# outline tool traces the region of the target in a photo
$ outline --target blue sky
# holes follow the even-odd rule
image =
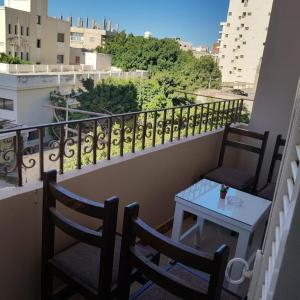
[[[226,18],[229,0],[113,0],[84,0],[48,0],[49,4],[49,16],[59,16],[61,13],[65,17],[72,14],[76,21],[77,16],[86,16],[93,17],[102,22],[105,17],[111,19],[114,24],[118,23],[127,33],[132,33],[140,35],[147,31],[152,32],[155,37],[181,37],[183,40],[190,41],[196,46],[202,44],[206,44],[210,45],[218,39],[219,23]]]

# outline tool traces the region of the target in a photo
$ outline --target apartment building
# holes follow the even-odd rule
[[[82,18],[78,18],[76,26],[72,26],[71,25],[70,44],[71,48],[90,50],[94,50],[98,46],[104,46],[108,36],[110,36],[118,33],[118,25],[116,25],[116,28],[113,28],[111,21],[104,20],[103,25],[98,24],[93,18],[90,25],[88,17],[83,20]],[[72,25],[72,17],[69,17],[68,19]]]
[[[48,0],[4,0],[4,6],[0,7],[0,52],[27,60],[35,64],[69,64],[69,52],[70,26],[69,22],[54,18],[48,17]]]
[[[222,79],[223,83],[237,83],[246,87],[253,87],[257,79],[259,73],[260,65],[263,54],[269,23],[273,0],[267,0],[263,1],[257,0],[231,0],[229,6],[228,14],[226,22],[221,22],[219,58],[219,63],[222,74]]]

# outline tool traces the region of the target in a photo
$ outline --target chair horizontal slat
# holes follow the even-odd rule
[[[103,218],[104,212],[104,208],[103,204],[88,200],[88,199],[79,196],[54,183],[49,183],[50,192],[51,192],[56,199],[58,201],[62,203],[66,206],[75,210],[79,212],[87,215],[91,217],[99,218]]]
[[[99,247],[103,246],[102,245],[102,238],[101,233],[88,228],[76,223],[65,217],[54,208],[50,208],[49,211],[50,210],[51,219],[55,225],[63,231],[77,240],[85,243]]]
[[[136,251],[135,247],[129,247],[130,253],[129,259],[134,266],[151,281],[157,284],[171,293],[176,295],[179,297],[186,299],[202,299],[208,299],[207,295],[202,292],[201,290],[197,290],[189,286],[188,282],[185,281],[172,274],[171,274],[150,261],[150,260],[141,255]]]
[[[254,146],[251,146],[241,142],[231,141],[225,141],[225,144],[228,146],[237,148],[241,149],[255,153],[260,153],[261,149]]]
[[[177,261],[178,259],[182,263],[186,265],[197,269],[201,268],[202,272],[210,273],[214,266],[213,261],[213,256],[204,252],[201,252],[171,240],[166,237],[149,226],[139,219],[137,219],[132,223],[133,229],[136,235],[144,242],[161,253]]]
[[[264,134],[262,134],[255,132],[250,131],[243,129],[231,127],[229,129],[229,133],[237,134],[239,135],[246,136],[252,138],[263,140],[264,138]]]

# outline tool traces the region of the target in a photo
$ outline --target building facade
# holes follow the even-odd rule
[[[84,49],[88,51],[93,50],[98,46],[104,47],[107,37],[117,34],[118,30],[118,25],[114,29],[111,21],[104,20],[104,22],[102,26],[97,23],[93,18],[90,26],[89,23],[89,19],[85,17],[85,20],[78,18],[76,26],[71,26],[70,43],[71,48]],[[72,23],[72,17],[69,17],[68,20]]]
[[[69,22],[54,18],[48,17],[48,0],[5,0],[4,6],[0,7],[0,52],[29,61],[35,64],[69,64],[69,54],[70,26]]]
[[[219,58],[219,63],[222,74],[222,79],[223,83],[236,83],[243,84],[247,87],[253,87],[257,79],[263,54],[269,23],[273,0],[267,0],[263,1],[257,0],[231,0],[229,6],[228,14],[226,22],[221,22]]]

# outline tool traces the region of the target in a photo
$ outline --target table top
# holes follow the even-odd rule
[[[225,199],[220,199],[220,192],[221,184],[205,179],[203,179],[185,190],[176,195],[176,202],[180,202],[191,206],[195,209],[199,208],[200,211],[204,211],[209,214],[212,213],[222,218],[226,218],[246,224],[247,226],[254,227],[258,222],[267,212],[270,209],[271,201],[237,190],[233,188],[229,188]]]

